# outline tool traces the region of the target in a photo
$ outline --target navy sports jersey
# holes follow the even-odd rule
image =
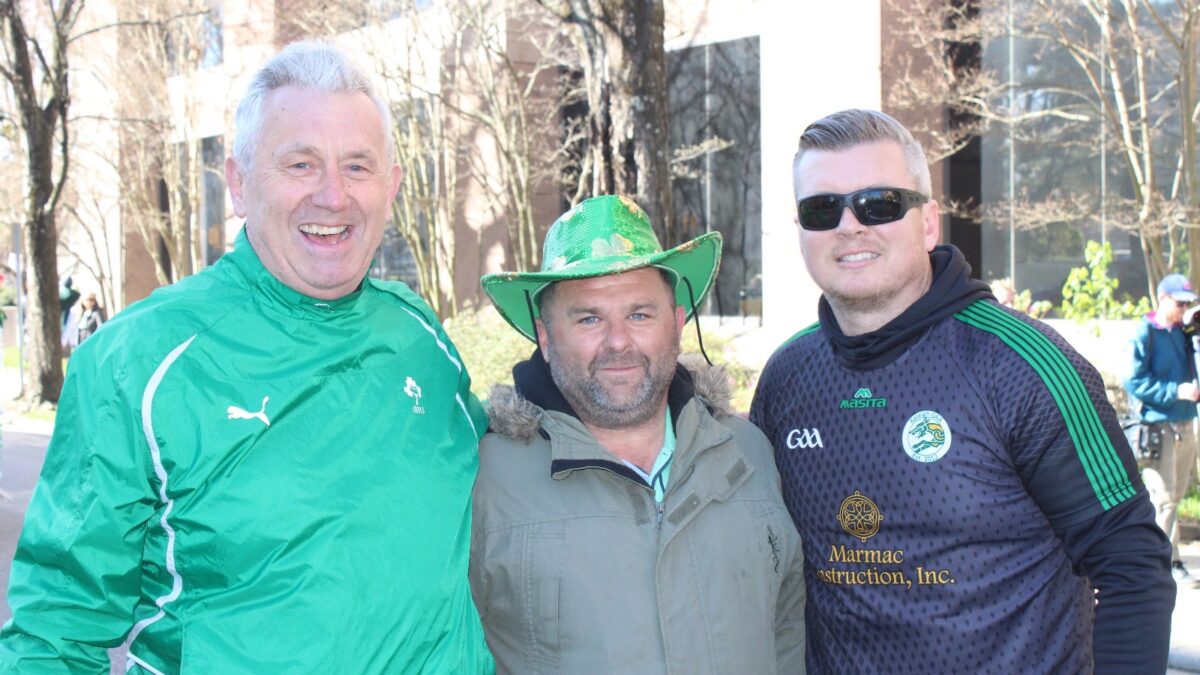
[[[863,368],[837,353],[826,332],[814,326],[777,351],[764,370],[750,416],[774,444],[786,502],[804,541],[807,586],[808,664],[810,673],[1091,673],[1093,668],[1093,584],[1072,569],[1092,567],[1105,546],[1081,539],[1080,530],[1137,529],[1153,518],[1129,451],[1096,371],[1047,326],[986,300],[977,300],[922,329],[880,366]],[[1161,605],[1161,560],[1142,554],[1148,584]],[[1142,627],[1157,634],[1163,623],[1156,621]]]

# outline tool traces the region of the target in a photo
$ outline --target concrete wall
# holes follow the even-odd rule
[[[850,0],[838,3],[803,3],[792,0],[770,0],[764,3],[761,39],[762,77],[762,149],[764,328],[779,341],[816,320],[819,291],[805,269],[799,247],[791,173],[791,165],[799,137],[807,125],[826,114],[851,107],[880,108],[880,0]]]

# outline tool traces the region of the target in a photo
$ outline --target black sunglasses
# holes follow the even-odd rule
[[[884,224],[900,220],[911,209],[928,201],[928,197],[917,192],[898,188],[870,188],[847,194],[819,194],[799,200],[797,204],[798,221],[805,230],[822,231],[836,228],[841,220],[843,209],[849,207],[861,224],[869,226]]]

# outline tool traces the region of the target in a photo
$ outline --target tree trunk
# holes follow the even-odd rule
[[[664,8],[662,0],[540,0],[570,27],[582,62],[588,100],[589,153],[593,194],[627,194],[646,210],[666,247],[679,242],[673,220],[664,43]]]
[[[61,306],[58,289],[56,248],[57,242],[56,225],[53,212],[44,212],[24,223],[23,252],[25,261],[26,286],[29,290],[26,321],[31,339],[26,350],[29,378],[24,398],[32,403],[57,403],[63,383],[61,340],[62,331]]]
[[[81,6],[73,0],[64,0],[54,7],[53,22],[48,31],[36,30],[32,36],[26,28],[21,9],[14,0],[3,0],[0,4],[0,18],[4,23],[4,75],[19,112],[21,129],[24,136],[27,176],[22,248],[27,264],[25,282],[29,298],[26,313],[30,330],[28,370],[31,382],[23,395],[31,404],[56,403],[60,395],[63,379],[61,356],[61,318],[58,291],[56,209],[68,168],[70,140],[66,124],[69,101],[67,50],[68,36]],[[49,32],[50,44],[41,44],[38,38],[45,32]],[[36,63],[30,52],[38,54]]]

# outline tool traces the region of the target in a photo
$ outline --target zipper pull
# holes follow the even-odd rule
[[[658,502],[656,508],[657,512],[657,516],[656,525],[660,526],[663,518],[665,508],[665,504],[662,502]]]

